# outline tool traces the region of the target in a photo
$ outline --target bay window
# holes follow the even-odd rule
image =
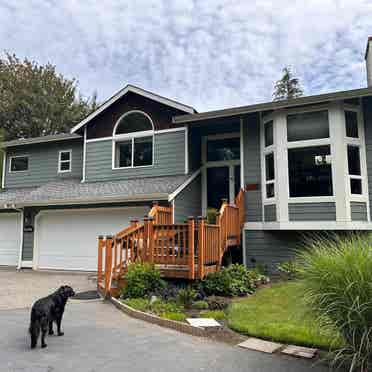
[[[153,165],[153,125],[151,120],[148,115],[139,111],[131,111],[121,117],[115,126],[113,136],[113,169],[141,167]]]

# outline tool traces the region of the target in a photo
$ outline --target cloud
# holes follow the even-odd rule
[[[330,91],[365,87],[364,52],[367,35],[371,33],[370,20],[372,5],[368,0],[285,0],[268,1],[204,0],[185,1],[181,0],[131,1],[112,0],[98,1],[38,1],[34,0],[10,2],[0,0],[0,36],[2,48],[21,57],[27,56],[41,63],[52,62],[63,75],[78,78],[81,91],[88,96],[96,89],[100,100],[104,100],[126,84],[131,83],[194,106],[201,111],[242,105],[271,100],[273,83],[280,78],[282,67],[290,64],[302,82],[307,95]]]

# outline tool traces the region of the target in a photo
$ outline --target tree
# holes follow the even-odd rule
[[[288,66],[283,69],[283,74],[282,78],[275,83],[273,96],[273,100],[275,101],[288,99],[295,98],[299,97],[303,95],[303,91],[300,85],[299,79],[294,77],[289,66]]]
[[[0,61],[0,130],[3,130],[4,140],[33,137],[68,132],[70,128],[91,112],[97,107],[96,94],[90,99],[86,99],[77,93],[77,81],[73,79],[68,79],[56,72],[55,66],[49,63],[43,66],[27,59],[21,60],[14,55],[6,54]]]

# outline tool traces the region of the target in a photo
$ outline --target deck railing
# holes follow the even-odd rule
[[[190,217],[186,223],[178,224],[173,224],[173,208],[154,205],[150,212],[149,217],[145,217],[143,223],[136,220],[132,221],[130,226],[113,236],[99,237],[98,244],[98,264],[97,281],[105,295],[109,294],[113,280],[118,280],[124,276],[129,264],[136,262],[148,262],[158,265],[163,272],[173,273],[171,276],[193,279],[203,279],[208,272],[220,270],[222,258],[229,246],[241,244],[241,228],[244,221],[244,190],[241,190],[236,199],[235,205],[224,200],[217,216],[216,224],[208,224],[204,218],[195,219]],[[183,272],[176,272],[178,268],[182,268]]]

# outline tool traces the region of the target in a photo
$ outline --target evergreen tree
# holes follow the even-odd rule
[[[293,76],[290,67],[286,66],[283,70],[283,74],[282,78],[275,83],[273,96],[273,100],[275,101],[288,99],[295,98],[299,97],[303,95],[303,91],[300,85],[299,79]]]

